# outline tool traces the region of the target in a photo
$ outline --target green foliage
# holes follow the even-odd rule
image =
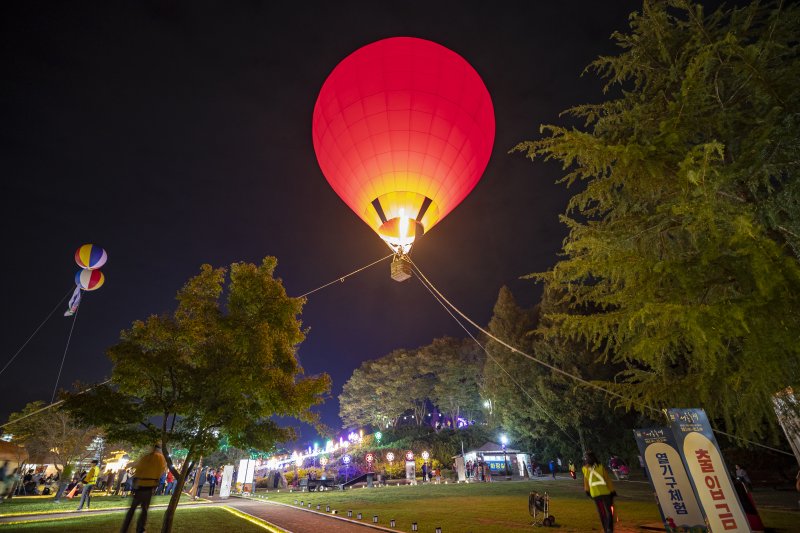
[[[481,402],[479,386],[482,376],[484,357],[483,352],[472,339],[457,339],[449,337],[437,338],[429,345],[422,348],[418,351],[419,363],[423,371],[435,377],[430,396],[431,403],[439,408],[441,412],[455,421],[463,415],[466,420],[474,419],[481,411]]]
[[[610,406],[603,393],[515,354],[493,339],[485,343],[488,354],[484,371],[485,395],[491,402],[494,418],[519,446],[535,453],[537,461],[558,456],[578,458],[589,448],[601,456],[615,454],[632,459],[636,454],[630,432],[637,421],[622,410]],[[598,354],[588,350],[585,344],[558,338],[539,339],[530,332],[541,325],[540,315],[552,312],[553,303],[547,298],[531,310],[520,308],[509,289],[503,286],[499,292],[488,330],[497,337],[565,371],[588,380],[599,380],[612,377],[616,367],[597,363]]]
[[[352,375],[344,385],[342,393],[339,397],[340,415],[345,427],[358,427],[364,425],[371,425],[377,428],[383,428],[387,425],[396,426],[399,417],[410,407],[409,399],[405,392],[406,386],[402,361],[407,352],[403,350],[397,350],[378,360],[365,361]]]
[[[288,297],[280,280],[273,277],[277,261],[269,256],[260,265],[237,263],[230,266],[230,280],[225,284],[226,271],[205,265],[177,294],[177,310],[172,315],[152,316],[144,321],[135,321],[130,329],[122,332],[120,342],[107,351],[113,363],[112,384],[69,399],[67,406],[79,416],[105,428],[109,435],[136,443],[160,443],[168,463],[178,479],[176,494],[180,494],[185,479],[198,457],[217,450],[223,436],[235,447],[269,449],[277,442],[294,438],[293,428],[280,427],[270,418],[275,415],[291,416],[310,422],[317,420],[308,408],[321,402],[330,385],[329,376],[305,377],[295,355],[296,347],[304,338],[298,317],[304,301]],[[175,469],[170,452],[174,446],[186,449],[186,458],[180,470]],[[162,530],[168,532],[177,498],[173,498]]]
[[[765,427],[776,429],[771,396],[798,381],[800,348],[800,266],[797,261],[800,248],[800,129],[800,71],[797,30],[800,25],[800,6],[773,2],[719,10],[707,17],[700,6],[686,0],[646,1],[641,12],[631,15],[629,32],[613,34],[621,53],[596,60],[589,68],[608,79],[607,91],[616,96],[602,103],[573,107],[567,113],[586,122],[583,128],[544,126],[545,138],[517,146],[531,157],[559,161],[568,172],[562,183],[582,182],[561,219],[569,229],[562,258],[551,271],[536,275],[555,304],[538,330],[547,339],[569,339],[601,352],[605,361],[624,366],[615,388],[630,398],[626,407],[700,406],[743,438],[763,435]]]
[[[483,363],[482,351],[471,341],[444,337],[434,340],[430,345],[414,350],[398,349],[381,358],[364,362],[352,375],[344,385],[340,399],[340,415],[346,427],[357,427],[368,424],[381,429],[397,426],[400,419],[406,412],[412,411],[417,427],[425,423],[429,406],[437,406],[445,415],[455,418],[462,415],[477,416],[480,410],[479,382]]]

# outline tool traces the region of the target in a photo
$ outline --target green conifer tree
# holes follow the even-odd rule
[[[707,16],[701,6],[687,0],[649,0],[630,19],[630,31],[613,34],[621,53],[596,60],[589,68],[607,79],[610,98],[603,103],[573,107],[567,113],[585,122],[583,127],[544,126],[544,138],[517,146],[532,158],[559,161],[568,172],[561,182],[570,185],[580,182],[562,218],[569,231],[561,259],[550,272],[537,274],[556,304],[540,331],[545,337],[578,340],[603,353],[606,361],[626,366],[614,385],[629,398],[628,407],[700,406],[742,438],[776,433],[772,395],[800,381],[800,172],[800,69],[798,35],[800,7],[779,2],[754,3],[746,7],[722,8]]]

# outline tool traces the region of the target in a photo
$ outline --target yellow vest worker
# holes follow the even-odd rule
[[[607,469],[597,459],[593,452],[586,452],[584,459],[584,465],[582,469],[585,493],[595,501],[604,533],[613,533],[614,523],[614,516],[613,497],[617,495]]]
[[[85,505],[87,509],[90,508],[92,490],[97,481],[100,471],[98,464],[98,460],[92,460],[92,466],[82,479],[83,486],[79,505],[76,511],[81,511]]]
[[[603,495],[609,495],[615,491],[610,475],[604,465],[599,464],[588,466],[583,466],[582,471],[583,475],[584,489],[590,497],[594,498]]]
[[[95,464],[89,470],[84,478],[86,484],[96,484],[100,471],[99,467]]]

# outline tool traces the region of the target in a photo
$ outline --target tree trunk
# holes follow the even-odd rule
[[[582,455],[586,455],[586,446],[583,432],[580,427],[579,425],[576,429],[576,430],[578,434],[581,451]]]
[[[188,455],[183,464],[183,466],[178,477],[176,486],[172,494],[167,508],[164,515],[161,532],[164,533],[170,533],[171,531],[175,512],[182,494],[183,488],[191,466],[190,458]]]

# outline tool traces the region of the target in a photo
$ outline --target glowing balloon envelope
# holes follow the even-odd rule
[[[107,260],[107,252],[102,248],[93,244],[84,244],[75,251],[75,261],[81,268],[91,270],[97,269],[103,266]]]
[[[102,286],[105,280],[103,273],[98,270],[79,270],[75,276],[75,283],[84,290],[91,291],[98,289]]]
[[[477,184],[490,158],[495,134],[495,120],[491,97],[481,78],[469,63],[456,53],[434,42],[410,37],[395,37],[378,41],[358,49],[337,65],[323,84],[314,109],[312,131],[314,148],[322,172],[337,194],[395,251],[408,252],[415,238],[428,231],[461,202]]]

